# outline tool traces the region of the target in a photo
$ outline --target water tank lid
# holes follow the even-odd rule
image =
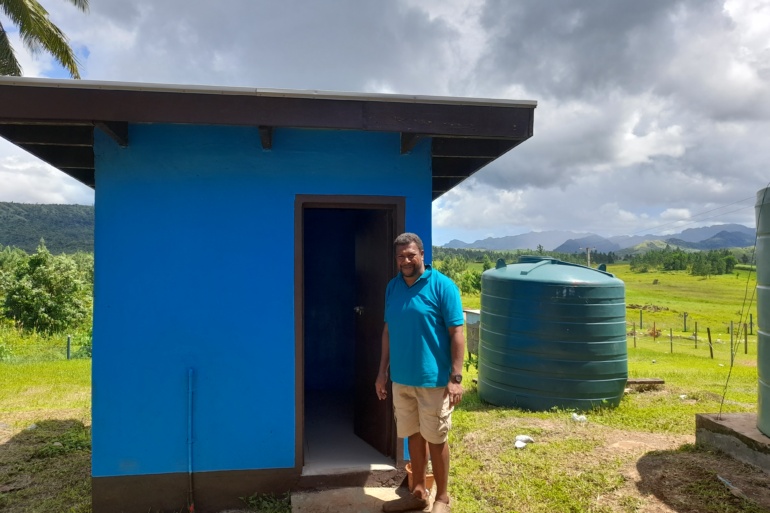
[[[606,267],[595,269],[581,265],[562,261],[552,257],[533,255],[521,255],[516,264],[506,265],[503,259],[498,260],[495,269],[486,270],[484,274],[490,278],[494,275],[496,279],[533,280],[537,281],[572,282],[604,282],[607,286],[612,282],[623,283],[612,274],[606,271]]]
[[[543,261],[549,261],[552,263],[559,262],[559,260],[551,257],[546,257],[534,255],[520,255],[518,261],[520,263],[537,263]]]

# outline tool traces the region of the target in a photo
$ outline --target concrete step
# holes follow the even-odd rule
[[[406,487],[351,487],[317,491],[296,492],[291,495],[292,513],[370,513],[381,512],[384,503],[398,498],[409,493]]]

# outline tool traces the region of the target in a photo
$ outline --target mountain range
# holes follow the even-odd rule
[[[702,250],[754,246],[756,229],[737,224],[723,224],[697,228],[690,228],[678,233],[663,235],[624,235],[605,238],[596,234],[586,232],[558,231],[529,232],[524,234],[479,240],[472,243],[455,240],[449,242],[443,247],[463,249],[467,248],[503,251],[524,249],[535,250],[541,245],[545,250],[563,253],[574,253],[590,248],[594,251],[606,253],[611,251],[619,255],[637,253],[668,246],[691,250]],[[52,253],[84,251],[93,251],[94,229],[94,207],[82,205],[25,204],[0,201],[0,246],[14,246],[33,253],[42,238]]]
[[[574,253],[589,248],[598,252],[633,253],[638,246],[642,250],[665,245],[690,250],[703,250],[752,246],[755,241],[755,229],[737,224],[725,224],[696,228],[690,228],[678,233],[663,235],[648,234],[644,235],[625,235],[606,238],[596,234],[584,232],[558,231],[529,232],[524,234],[479,240],[472,243],[468,243],[454,239],[442,247],[461,249],[511,250],[532,249],[542,246],[544,250],[566,253]]]

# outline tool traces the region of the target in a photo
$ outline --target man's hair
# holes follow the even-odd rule
[[[423,243],[419,236],[413,233],[406,232],[400,235],[394,240],[394,246],[396,247],[404,245],[408,245],[414,243],[420,251],[424,251]]]

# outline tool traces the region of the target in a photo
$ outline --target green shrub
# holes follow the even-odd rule
[[[0,361],[5,361],[10,359],[12,355],[12,351],[9,345],[8,347],[4,342],[0,341]]]
[[[83,274],[73,259],[65,255],[54,256],[46,248],[42,241],[35,255],[16,261],[12,270],[3,274],[5,297],[4,303],[6,316],[14,319],[25,329],[51,334],[80,326],[88,320],[90,311],[89,288],[82,278]]]

